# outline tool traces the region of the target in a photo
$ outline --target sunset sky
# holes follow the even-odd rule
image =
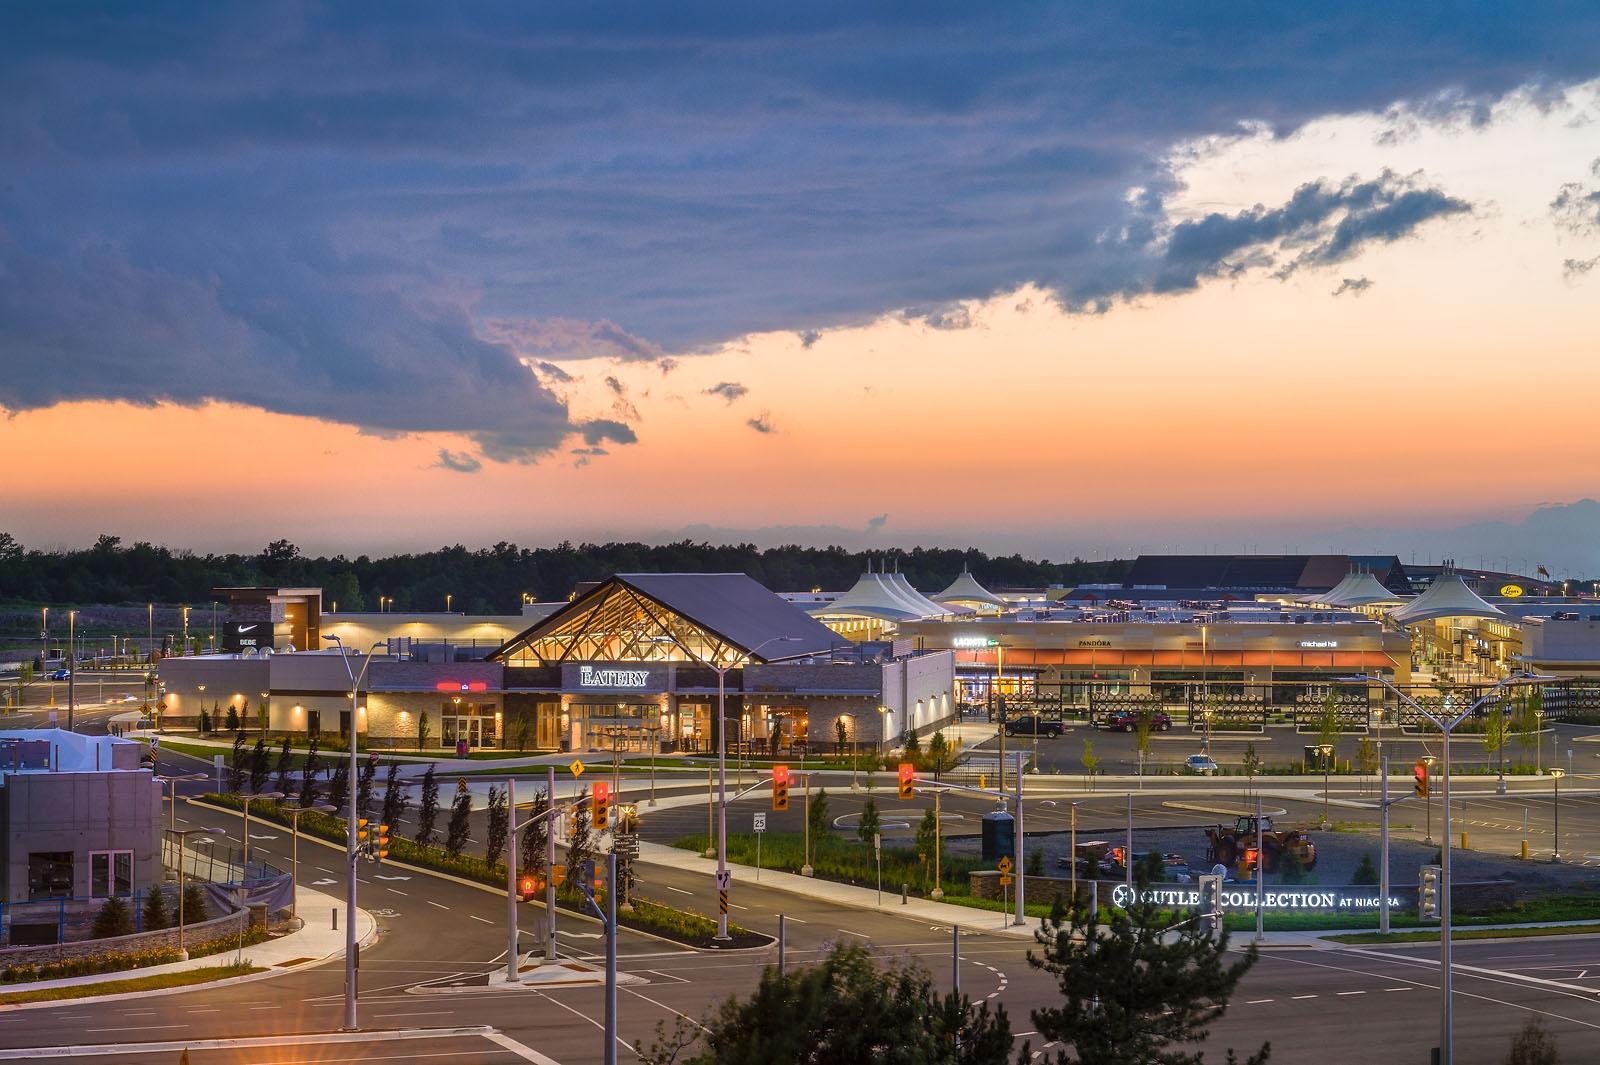
[[[1600,572],[1600,430],[1600,5],[1258,5],[1221,15],[1210,5],[636,5],[396,5],[379,21],[360,5],[9,5],[0,16],[0,526],[31,546],[86,544],[100,532],[202,549],[251,549],[285,536],[310,553],[634,536],[965,546],[1061,559],[1167,549],[1380,551]]]

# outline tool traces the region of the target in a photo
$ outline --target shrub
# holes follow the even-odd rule
[[[146,895],[142,915],[143,930],[148,931],[160,930],[169,927],[171,921],[166,902],[165,892],[159,887],[152,887]]]
[[[1377,885],[1380,879],[1378,870],[1374,863],[1370,854],[1362,855],[1361,860],[1354,873],[1351,881],[1353,885]]]
[[[185,925],[201,923],[209,919],[209,909],[205,892],[197,884],[184,885],[182,902],[183,912],[183,920]]]
[[[103,902],[94,919],[91,930],[92,938],[101,939],[130,935],[134,932],[132,917],[127,901],[118,896],[112,896]]]

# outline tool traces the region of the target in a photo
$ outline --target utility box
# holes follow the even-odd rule
[[[982,857],[985,862],[995,862],[1001,858],[1015,856],[1015,822],[1012,815],[1005,811],[992,811],[981,818],[982,832]]]

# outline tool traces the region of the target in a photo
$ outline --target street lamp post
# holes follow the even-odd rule
[[[222,829],[210,828],[193,828],[181,830],[168,829],[168,834],[175,838],[175,848],[178,872],[178,961],[189,961],[189,955],[184,942],[185,930],[185,909],[184,900],[186,880],[183,841],[192,835],[216,835],[225,834]]]
[[[365,656],[359,673],[351,669],[348,650],[338,635],[323,635],[323,639],[337,644],[350,684],[349,759],[348,766],[350,783],[348,801],[347,846],[347,869],[345,971],[345,1011],[342,1031],[359,1031],[357,1012],[357,873],[359,859],[357,840],[358,807],[357,802],[359,788],[354,786],[359,774],[358,756],[360,725],[359,691],[377,649],[387,645],[387,641],[375,641]]]
[[[206,773],[198,773],[154,777],[163,787],[170,786],[169,795],[169,832],[175,830],[175,818],[176,784],[180,782],[205,780],[209,778]]]
[[[75,641],[75,619],[77,611],[69,609],[68,613],[69,623],[69,637],[67,655],[68,681],[68,719],[67,728],[69,732],[74,731],[75,703],[75,680],[76,664]]]
[[[1566,771],[1558,767],[1552,767],[1549,773],[1553,780],[1554,792],[1554,829],[1552,854],[1550,859],[1553,864],[1561,862],[1559,832],[1559,787],[1561,778],[1566,775]]]
[[[291,847],[291,864],[292,868],[291,879],[292,887],[290,913],[292,920],[297,914],[298,876],[298,824],[301,816],[310,812],[330,814],[337,812],[337,808],[329,804],[318,804],[312,806],[289,808],[283,810],[291,819],[292,838]]]
[[[1453,1065],[1453,983],[1451,925],[1451,898],[1452,890],[1449,793],[1451,756],[1450,741],[1453,729],[1499,696],[1502,689],[1516,684],[1537,683],[1547,679],[1524,673],[1504,678],[1463,710],[1447,718],[1437,717],[1387,679],[1380,676],[1360,675],[1349,679],[1366,685],[1379,684],[1389,690],[1439,729],[1443,744],[1441,783],[1442,817],[1442,842],[1440,856],[1439,916],[1440,922],[1440,1024],[1438,1065]],[[1445,712],[1449,713],[1448,698]]]

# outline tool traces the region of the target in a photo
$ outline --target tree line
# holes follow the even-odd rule
[[[996,588],[1103,583],[1120,580],[1130,564],[1126,560],[1052,562],[1013,555],[993,557],[979,550],[917,547],[867,552],[793,545],[764,548],[749,543],[724,545],[687,541],[655,545],[636,542],[561,544],[529,548],[505,541],[473,550],[459,544],[431,551],[378,557],[308,556],[289,540],[275,540],[257,553],[201,553],[103,535],[91,547],[79,549],[28,548],[8,533],[0,532],[0,601],[31,603],[201,603],[209,600],[214,587],[264,585],[323,587],[326,603],[345,611],[379,609],[380,598],[391,600],[390,610],[444,610],[448,594],[452,609],[483,614],[519,613],[524,595],[544,601],[565,599],[577,583],[600,580],[618,572],[743,572],[774,591],[847,589],[870,565],[896,567],[918,588],[931,593],[943,588],[966,567],[983,584]]]

